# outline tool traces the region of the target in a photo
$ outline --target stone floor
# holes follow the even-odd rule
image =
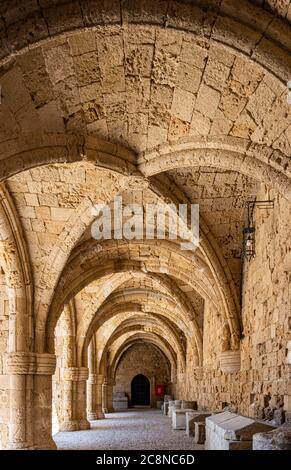
[[[153,409],[134,409],[123,412],[106,414],[106,419],[91,422],[91,429],[86,431],[66,432],[60,432],[54,435],[54,439],[59,449],[65,449],[94,450],[98,449],[105,450],[129,450],[134,449],[143,450],[147,449],[158,450],[193,450],[203,450],[204,446],[194,444],[193,438],[187,437],[185,431],[171,430],[171,419],[161,414],[161,411]]]

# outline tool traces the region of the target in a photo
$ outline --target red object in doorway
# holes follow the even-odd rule
[[[155,395],[158,396],[163,396],[164,394],[164,385],[156,385],[155,390]]]

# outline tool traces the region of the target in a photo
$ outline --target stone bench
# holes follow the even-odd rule
[[[192,410],[190,409],[173,409],[172,414],[172,428],[175,430],[186,430],[186,413]]]
[[[115,401],[114,399],[112,403],[114,411],[117,411],[124,410],[128,409],[128,399],[116,399]]]
[[[186,414],[186,434],[189,436],[194,436],[194,439],[196,443],[201,443],[200,441],[202,440],[202,434],[200,438],[199,435],[203,432],[205,436],[205,421],[206,417],[211,416],[211,413],[204,411],[187,411]],[[196,436],[196,429],[197,431],[197,437]],[[197,422],[197,427],[195,425]],[[204,437],[204,441],[202,443],[204,443],[205,439]],[[198,425],[200,423],[202,425]],[[196,441],[197,438],[197,442]]]
[[[164,402],[161,400],[157,400],[156,403],[156,408],[158,409],[162,409]]]
[[[164,398],[163,403],[161,408],[164,415],[167,415],[168,414],[169,402],[172,401],[172,397],[169,395],[164,395]]]
[[[172,400],[172,396],[170,395],[166,395],[168,394],[164,395],[164,402],[168,402]]]
[[[167,415],[168,417],[172,417],[172,411],[175,404],[174,400],[170,400],[168,403],[168,408],[167,406],[168,410]]]
[[[253,450],[291,450],[291,425],[283,425],[276,429],[269,432],[265,432],[254,434],[253,439]]]
[[[172,418],[173,410],[180,409],[181,409],[182,401],[180,400],[172,400],[174,401],[169,401],[168,415],[171,419]]]
[[[168,415],[169,407],[169,402],[167,401],[168,402],[164,402],[162,409],[164,415]]]
[[[256,421],[250,418],[227,411],[206,417],[206,450],[241,450],[252,449],[252,441],[253,435],[259,432],[271,431],[274,427],[264,423]]]
[[[113,397],[112,404],[114,411],[118,411],[128,409],[128,398],[125,394],[124,392],[117,392]]]

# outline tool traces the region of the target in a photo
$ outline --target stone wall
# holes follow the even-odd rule
[[[244,337],[242,341],[242,366],[241,375],[242,401],[240,408],[243,413],[260,418],[273,418],[273,410],[291,410],[290,360],[287,365],[287,344],[290,339],[291,316],[290,305],[291,300],[290,277],[291,272],[290,247],[291,210],[290,205],[286,200],[270,191],[262,191],[258,195],[258,199],[275,199],[275,208],[269,211],[256,209],[255,216],[257,229],[256,233],[257,257],[245,268],[242,317],[244,330]]]
[[[113,393],[118,392],[125,392],[129,398],[129,403],[131,398],[131,382],[134,377],[139,374],[143,374],[150,380],[151,388],[151,405],[155,405],[156,398],[154,394],[154,390],[155,384],[170,384],[170,373],[167,361],[163,354],[154,346],[150,344],[145,343],[134,345],[125,352],[117,368],[115,380],[115,385],[113,389]]]
[[[284,412],[291,411],[290,361],[287,357],[290,347],[290,332],[291,322],[290,303],[291,299],[290,278],[291,266],[290,243],[290,204],[282,197],[262,187],[256,200],[274,199],[274,210],[255,209],[256,241],[256,257],[244,265],[242,318],[243,324],[243,335],[241,341],[241,371],[232,373],[225,373],[220,370],[220,355],[223,350],[228,348],[223,322],[218,312],[206,303],[204,314],[203,355],[203,381],[195,377],[195,368],[189,367],[191,358],[187,357],[188,369],[185,385],[181,384],[179,391],[180,398],[197,399],[200,406],[214,410],[229,405],[237,407],[239,412],[247,416],[268,420],[275,419],[278,424],[284,417]]]

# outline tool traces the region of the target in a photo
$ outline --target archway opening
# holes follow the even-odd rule
[[[141,374],[137,374],[133,379],[131,383],[131,402],[132,406],[149,406],[150,404],[150,383],[146,376],[145,376]]]

